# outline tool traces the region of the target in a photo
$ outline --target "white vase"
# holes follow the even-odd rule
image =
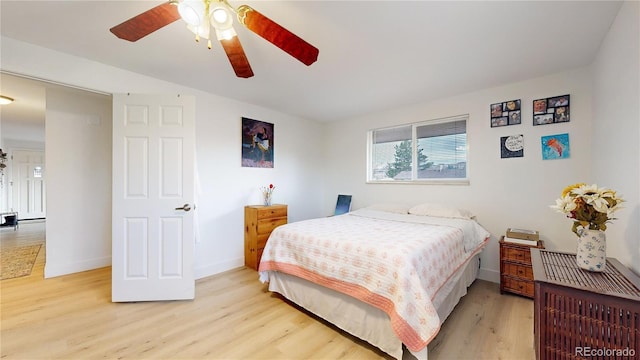
[[[596,230],[584,229],[580,234],[577,244],[577,253],[576,257],[577,265],[581,268],[589,271],[598,272],[604,271],[606,264],[606,239],[605,232],[601,230]]]
[[[263,197],[263,202],[265,206],[271,206],[271,195],[269,194],[265,194]]]

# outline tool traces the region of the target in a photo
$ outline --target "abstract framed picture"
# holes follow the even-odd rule
[[[543,125],[556,123],[569,122],[570,120],[570,95],[557,96],[549,98],[539,99],[533,101],[533,125]]]
[[[543,160],[564,159],[570,157],[570,150],[569,133],[561,134],[546,136],[541,136],[542,156]]]
[[[248,118],[242,117],[242,167],[274,168],[274,124]]]
[[[500,138],[501,148],[501,158],[505,158],[524,157],[524,136],[521,134],[517,135],[507,136]]]
[[[521,124],[521,100],[517,99],[493,104],[490,105],[491,121],[491,127],[496,127],[503,126]]]

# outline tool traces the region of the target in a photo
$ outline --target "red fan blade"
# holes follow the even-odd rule
[[[281,26],[247,5],[242,5],[237,10],[238,16],[238,20],[250,30],[289,54],[303,63],[308,66],[316,61],[319,53],[319,50],[296,35]]]
[[[230,40],[220,40],[220,42],[225,51],[230,62],[237,76],[243,78],[248,78],[253,76],[254,74],[249,63],[242,46],[237,36],[233,36]]]
[[[133,42],[138,40],[165,26],[174,22],[180,18],[177,7],[171,1],[155,7],[132,18],[118,25],[111,28],[110,31],[119,38]]]

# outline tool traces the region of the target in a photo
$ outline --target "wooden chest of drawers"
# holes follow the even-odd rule
[[[503,237],[500,241],[500,293],[509,292],[532,298],[534,297],[534,291],[533,272],[531,262],[531,248],[544,248],[543,242],[539,241],[537,246],[534,246],[505,242]]]
[[[245,266],[257,270],[266,243],[271,233],[276,227],[287,223],[288,219],[287,209],[287,205],[273,205],[269,206],[255,205],[245,207],[245,227],[244,244]]]
[[[534,329],[536,358],[541,360],[570,359],[638,359],[640,352],[640,278],[614,258],[607,258],[606,266],[603,272],[590,272],[577,267],[576,254],[533,249],[531,253],[534,273],[535,292],[534,307]]]

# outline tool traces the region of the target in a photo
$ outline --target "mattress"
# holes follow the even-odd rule
[[[464,276],[472,261],[488,241],[489,233],[473,220],[434,218],[426,216],[403,215],[360,210],[349,214],[325,219],[315,219],[281,226],[272,233],[265,248],[260,266],[260,280],[272,282],[273,289],[293,301],[351,333],[369,342],[394,356],[401,355],[403,344],[420,358],[426,358],[426,346],[438,332],[441,324],[441,312],[447,316],[452,306],[443,300],[453,293],[466,292],[468,276]],[[306,289],[296,296],[281,280]],[[359,324],[369,323],[370,319],[379,319],[384,326],[359,326]],[[354,308],[347,311],[339,308],[353,303]],[[315,299],[326,302],[326,306],[316,303]],[[349,314],[348,318],[341,319],[341,314]],[[355,310],[365,304],[360,313]]]
[[[269,290],[280,294],[287,299],[321,318],[330,322],[339,328],[369,343],[397,359],[402,359],[403,350],[402,343],[393,330],[387,314],[381,310],[342,293],[332,290],[295,276],[282,273],[274,272],[270,278]],[[476,280],[479,270],[479,254],[472,258],[452,276],[433,301],[442,322],[449,316],[462,297],[467,294],[467,288]],[[411,353],[418,359],[426,360],[428,356],[427,347],[420,351]]]

